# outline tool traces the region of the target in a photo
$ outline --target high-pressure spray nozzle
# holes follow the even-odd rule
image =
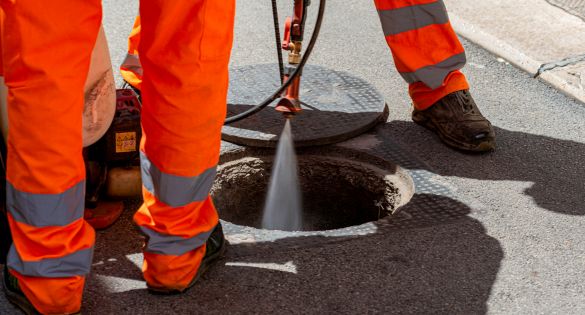
[[[279,101],[275,109],[280,112],[287,118],[289,118],[302,111],[301,104],[301,102],[297,99],[290,98],[286,97],[282,97]]]
[[[285,95],[279,99],[275,109],[280,112],[286,115],[293,115],[298,113],[302,111],[301,102],[299,98],[300,80],[300,75],[295,78],[293,82],[286,91]],[[288,72],[285,76],[285,80],[288,79],[289,75],[296,67],[291,65],[286,68],[287,72]]]

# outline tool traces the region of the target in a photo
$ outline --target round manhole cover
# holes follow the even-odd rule
[[[414,191],[412,181],[406,173],[399,168],[385,169],[358,160],[318,155],[302,155],[298,156],[300,184],[302,192],[303,218],[302,231],[311,231],[332,230],[355,226],[380,219],[389,215],[396,209],[409,201]],[[273,161],[271,156],[245,157],[224,163],[218,169],[218,175],[211,194],[222,219],[237,225],[260,228],[270,173]]]
[[[304,110],[292,120],[292,130],[296,146],[309,146],[330,144],[346,140],[361,134],[388,118],[388,109],[381,94],[368,82],[344,72],[336,71],[319,66],[309,65],[303,71],[300,93]],[[228,117],[245,111],[262,101],[279,88],[278,67],[273,64],[259,64],[231,69],[228,102]],[[263,147],[275,147],[283,128],[285,119],[281,113],[274,110],[275,101],[269,107],[250,117],[224,127],[222,133],[222,138],[227,141],[241,145]]]

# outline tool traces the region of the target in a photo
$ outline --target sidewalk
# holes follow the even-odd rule
[[[459,34],[514,65],[538,77],[564,93],[585,103],[585,0],[518,0],[514,1],[498,0],[471,1],[465,0],[445,0],[453,26]]]

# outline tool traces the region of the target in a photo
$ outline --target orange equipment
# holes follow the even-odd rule
[[[5,14],[3,33],[5,79],[8,91],[10,133],[8,139],[7,194],[8,218],[14,242],[8,257],[8,266],[26,296],[40,313],[73,313],[79,311],[85,278],[90,269],[95,237],[94,231],[83,218],[85,172],[82,154],[82,118],[85,76],[78,74],[88,72],[91,54],[101,24],[101,0],[78,1],[54,0],[40,3],[34,0],[0,1]],[[144,251],[144,276],[149,286],[182,289],[189,284],[197,270],[204,252],[206,239],[218,222],[217,213],[208,195],[219,158],[220,132],[225,117],[228,79],[228,63],[231,49],[235,1],[195,0],[183,1],[149,0],[140,3],[142,21],[140,59],[144,72],[142,87],[143,104],[142,121],[144,134],[141,147],[144,204],[136,214],[135,221],[148,238]]]

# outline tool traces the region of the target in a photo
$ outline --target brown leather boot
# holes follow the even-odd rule
[[[495,149],[495,133],[490,122],[482,115],[468,90],[463,90],[449,94],[427,109],[421,111],[414,109],[412,116],[414,122],[427,128],[435,132],[445,144],[454,148],[466,151],[477,152],[485,152]]]

